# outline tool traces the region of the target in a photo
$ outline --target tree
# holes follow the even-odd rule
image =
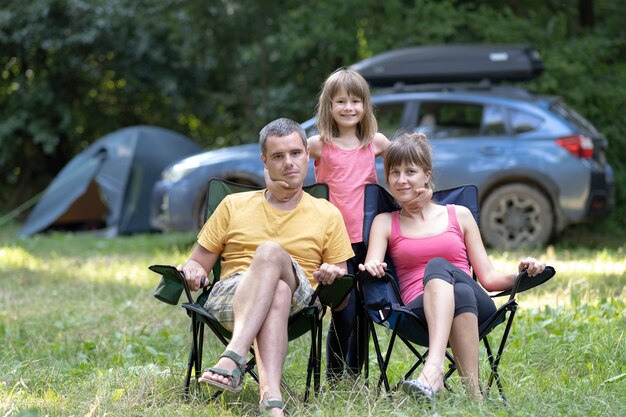
[[[320,85],[330,72],[386,50],[407,46],[452,43],[521,43],[536,46],[543,58],[547,71],[529,86],[538,92],[561,95],[605,133],[610,141],[609,161],[614,165],[618,184],[617,207],[626,206],[626,170],[626,129],[620,119],[626,95],[625,49],[620,6],[617,2],[584,0],[564,2],[557,0],[440,0],[358,0],[303,2],[295,0],[252,1],[242,0],[36,0],[28,2],[5,0],[0,11],[0,142],[0,212],[5,212],[43,189],[68,160],[98,138],[121,127],[136,124],[159,125],[186,134],[207,148],[254,141],[262,124],[281,115],[302,121],[313,115]],[[593,26],[596,19],[604,24]]]

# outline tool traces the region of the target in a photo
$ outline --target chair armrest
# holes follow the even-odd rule
[[[352,275],[343,275],[345,276],[336,277],[332,284],[328,285],[318,285],[309,305],[314,303],[316,298],[319,298],[321,304],[333,308],[340,306],[353,289],[355,284],[355,277]]]
[[[551,279],[556,273],[555,269],[551,266],[546,266],[544,270],[539,275],[532,277],[528,275],[526,270],[522,271],[518,276],[514,282],[514,286],[511,288],[491,296],[493,297],[498,297],[510,295],[510,298],[514,298],[516,293],[526,291],[544,283]]]
[[[161,280],[154,294],[155,298],[168,304],[177,305],[181,295],[184,289],[189,303],[194,303],[194,302],[191,292],[182,272],[177,270],[176,267],[169,265],[151,265],[148,269],[162,276]]]
[[[358,275],[360,287],[363,297],[363,301],[367,309],[378,310],[388,308],[395,304],[402,304],[397,284],[393,276],[388,272],[382,277],[375,277],[364,271],[360,271]]]

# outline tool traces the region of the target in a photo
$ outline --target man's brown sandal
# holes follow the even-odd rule
[[[198,380],[199,383],[204,383],[218,390],[237,394],[241,392],[243,388],[243,380],[245,373],[246,364],[247,362],[245,358],[230,350],[225,350],[219,358],[226,357],[233,361],[238,366],[232,370],[227,370],[220,368],[213,367],[207,368],[204,372],[208,371],[214,374],[222,376],[226,378],[230,381],[230,384],[226,384],[210,379],[203,379],[201,376]]]
[[[269,398],[264,400],[259,403],[259,408],[262,413],[268,413],[272,409],[281,409],[286,415],[285,408],[284,404],[282,400],[283,399],[270,397]]]

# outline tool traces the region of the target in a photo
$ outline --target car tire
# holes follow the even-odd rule
[[[503,249],[513,249],[528,246],[545,246],[551,238],[554,230],[554,212],[548,198],[539,190],[526,184],[516,183],[499,187],[491,192],[483,201],[480,211],[480,227],[482,238],[488,246]]]

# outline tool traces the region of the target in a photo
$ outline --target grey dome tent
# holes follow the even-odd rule
[[[183,135],[163,128],[148,126],[134,126],[121,129],[104,136],[71,160],[58,174],[45,191],[42,197],[24,223],[18,235],[29,236],[55,226],[82,224],[99,224],[104,226],[103,235],[110,236],[150,231],[149,216],[151,192],[163,169],[170,163],[176,160],[202,151],[201,147]]]

